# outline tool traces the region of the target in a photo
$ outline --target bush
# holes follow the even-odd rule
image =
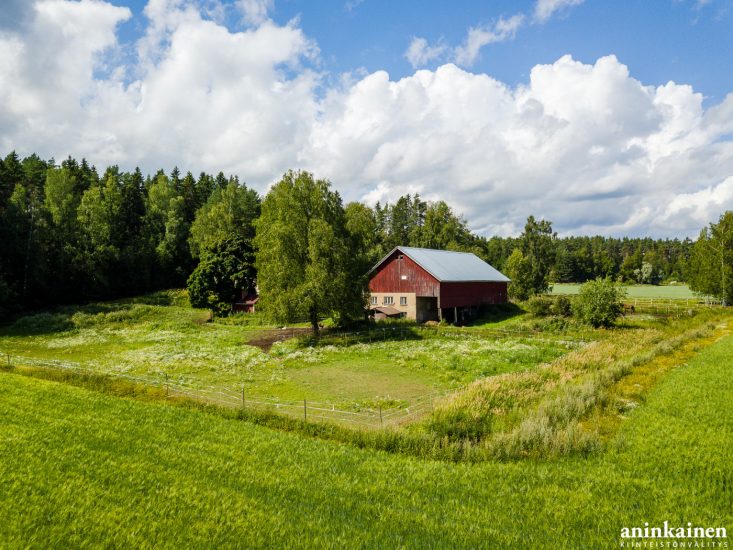
[[[572,306],[575,316],[580,320],[595,327],[610,327],[623,311],[623,300],[626,292],[618,285],[614,283],[609,279],[600,279],[589,281],[581,286],[578,296],[574,300]]]
[[[551,307],[551,314],[563,317],[568,317],[572,316],[572,302],[569,296],[561,295],[556,297]]]
[[[552,299],[545,296],[532,296],[527,303],[527,308],[534,316],[543,317],[550,315],[552,307]]]

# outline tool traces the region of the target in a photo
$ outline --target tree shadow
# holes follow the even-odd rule
[[[0,336],[34,336],[66,332],[87,326],[94,323],[88,321],[98,315],[115,315],[124,316],[135,305],[131,303],[93,303],[81,306],[62,306],[49,311],[44,311],[33,313],[29,313],[0,328]],[[80,322],[85,318],[87,322]]]
[[[513,303],[507,303],[505,304],[499,304],[483,305],[479,310],[477,317],[467,322],[465,326],[480,326],[487,323],[498,323],[504,321],[523,315],[527,313],[524,309]]]

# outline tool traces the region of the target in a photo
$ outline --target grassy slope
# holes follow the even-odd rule
[[[567,352],[566,346],[557,343],[506,340],[469,341],[453,338],[433,339],[426,341],[385,341],[369,345],[335,346],[299,350],[290,345],[276,345],[268,354],[248,344],[261,333],[259,328],[246,328],[235,324],[207,323],[209,313],[176,303],[157,304],[122,301],[99,304],[24,317],[13,325],[0,328],[0,354],[11,353],[16,364],[31,361],[60,361],[106,372],[162,377],[165,372],[175,382],[198,386],[224,386],[238,390],[244,385],[247,395],[293,400],[307,399],[348,406],[353,402],[370,402],[380,399],[409,401],[417,396],[471,382],[479,376],[533,368],[538,362],[549,361]]]
[[[660,298],[683,299],[695,299],[697,298],[687,285],[660,286],[650,285],[630,285],[624,287],[629,298]],[[571,284],[555,283],[552,286],[552,294],[566,294],[573,295],[579,292],[580,284]]]
[[[615,449],[594,458],[454,465],[366,451],[271,430],[186,409],[111,397],[72,387],[0,373],[0,546],[76,546],[91,542],[119,546],[250,546],[254,545],[301,546],[495,546],[514,542],[521,547],[615,547],[621,526],[687,522],[733,529],[733,414],[730,358],[733,354],[733,337],[728,337],[671,371],[625,422]]]

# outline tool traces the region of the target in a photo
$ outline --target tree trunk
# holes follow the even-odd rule
[[[310,320],[314,336],[317,338],[319,335],[319,327],[317,311],[314,306],[310,311]]]

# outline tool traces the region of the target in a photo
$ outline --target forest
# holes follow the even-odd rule
[[[57,165],[54,159],[44,160],[35,154],[22,158],[13,151],[0,160],[0,316],[65,304],[133,295],[165,288],[189,286],[193,296],[214,286],[223,286],[221,310],[229,299],[257,282],[257,267],[263,267],[269,247],[283,258],[287,251],[265,237],[271,224],[259,219],[263,208],[275,188],[264,198],[235,176],[183,173],[177,168],[145,175],[138,169],[127,173],[112,165],[101,172],[87,162],[69,157]],[[344,204],[328,182],[317,181],[322,197],[333,206],[327,225],[336,223],[340,235],[322,238],[338,239],[353,278],[361,277],[375,261],[396,245],[471,251],[501,270],[506,269],[513,253],[522,246],[522,237],[479,236],[470,230],[467,222],[443,201],[429,202],[408,194],[391,203],[369,206],[359,203]],[[557,237],[549,221],[529,219],[548,238],[550,249],[545,251],[549,282],[582,282],[600,277],[625,282],[658,284],[664,282],[688,280],[694,243],[691,239],[613,238],[597,236]],[[285,193],[268,211],[274,217],[296,199]],[[299,242],[301,246],[314,248],[304,235]],[[311,199],[300,197],[297,208]]]

